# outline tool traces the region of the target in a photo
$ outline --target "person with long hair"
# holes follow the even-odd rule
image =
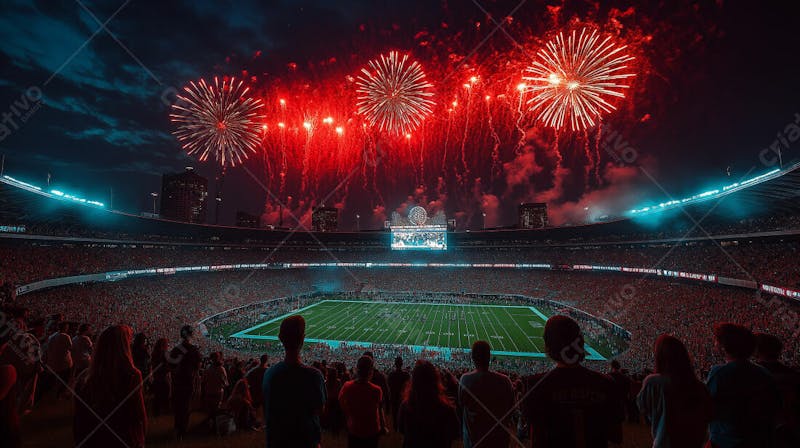
[[[147,418],[143,396],[141,372],[134,366],[131,351],[132,330],[129,326],[119,325],[106,328],[99,336],[89,368],[79,378],[76,389],[73,431],[76,445],[87,447],[144,447],[147,427]]]
[[[165,338],[158,339],[153,348],[150,359],[150,363],[152,370],[152,379],[151,390],[154,396],[153,403],[153,414],[157,417],[169,410],[169,400],[171,388],[169,376],[169,368],[167,361],[168,340]]]
[[[650,421],[654,448],[667,448],[671,447],[700,448],[705,444],[708,436],[708,425],[712,416],[711,398],[705,386],[698,378],[695,372],[692,361],[685,346],[679,339],[667,334],[662,334],[657,338],[654,349],[655,365],[655,372],[645,379],[641,390],[637,397],[637,404],[640,411]]]
[[[236,382],[233,388],[232,392],[225,405],[225,408],[233,417],[239,430],[254,430],[261,429],[256,417],[256,411],[253,405],[253,400],[250,392],[250,388],[247,379],[243,378]]]
[[[412,372],[409,386],[406,390],[405,397],[398,414],[398,430],[404,435],[403,448],[449,448],[459,435],[460,429],[454,406],[446,396],[438,369],[427,360],[418,360]]]

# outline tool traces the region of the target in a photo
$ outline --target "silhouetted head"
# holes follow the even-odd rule
[[[288,317],[281,322],[279,333],[279,338],[286,351],[299,351],[303,344],[305,336],[305,330],[306,324],[304,318],[299,315],[294,315],[289,317]]]
[[[397,356],[394,361],[394,365],[397,370],[401,369],[403,365],[403,360],[401,356]]]
[[[546,352],[551,359],[567,364],[578,364],[585,358],[584,343],[584,339],[579,325],[572,319],[566,316],[561,315],[557,315],[549,318],[546,323],[544,331],[544,339]]]
[[[188,341],[193,337],[194,331],[193,327],[190,325],[185,325],[181,327],[180,334],[181,339]]]
[[[359,380],[368,381],[372,378],[374,370],[374,363],[373,359],[367,356],[363,356],[357,361],[356,372]]]
[[[673,336],[666,334],[662,334],[656,340],[654,349],[655,365],[655,372],[662,375],[669,376],[674,382],[685,383],[691,380],[697,380],[690,356],[684,344],[678,339]]]
[[[756,357],[762,361],[778,361],[783,349],[783,342],[776,336],[764,333],[757,333],[754,335],[756,342]]]
[[[714,332],[716,341],[719,346],[729,358],[736,360],[745,360],[751,357],[756,347],[756,341],[752,332],[745,327],[737,324],[724,322],[714,325]]]
[[[476,367],[481,368],[488,368],[490,363],[491,355],[491,348],[488,342],[479,340],[473,343],[471,351],[471,356],[474,363]]]
[[[430,410],[430,406],[437,402],[449,405],[449,402],[444,392],[444,388],[439,370],[429,361],[425,360],[417,360],[411,374],[411,380],[406,390],[405,399],[408,406],[412,409],[418,406]]]

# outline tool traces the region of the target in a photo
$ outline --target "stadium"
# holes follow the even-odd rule
[[[642,222],[638,216],[574,228],[446,233],[448,250],[393,250],[391,233],[294,233],[185,224],[126,215],[42,193],[41,189],[7,176],[0,180],[4,228],[2,239],[4,293],[25,310],[31,334],[44,334],[54,311],[74,328],[86,322],[94,329],[123,322],[152,338],[172,336],[187,321],[202,329],[201,348],[221,352],[240,364],[265,352],[273,359],[281,358],[277,324],[289,315],[300,314],[307,320],[307,360],[331,359],[349,366],[367,349],[375,354],[377,365],[388,371],[396,355],[411,359],[422,356],[455,373],[469,370],[471,342],[480,338],[492,342],[496,366],[516,377],[548,369],[542,334],[547,317],[565,313],[580,322],[586,334],[587,364],[602,370],[609,360],[618,359],[632,374],[649,368],[652,341],[663,331],[681,337],[691,349],[699,370],[706,373],[719,358],[706,341],[713,337],[710,322],[724,320],[743,322],[756,330],[778,335],[785,341],[785,361],[798,363],[798,239],[797,196],[800,192],[800,167],[793,167],[747,183],[746,187],[672,210],[656,210]],[[767,205],[746,218],[730,220],[728,212],[715,213],[712,208],[720,200]],[[691,223],[704,215],[705,236],[698,236]],[[661,224],[651,231],[653,215]]]
[[[783,123],[796,99],[781,89],[795,73],[760,70],[796,39],[784,11],[682,1],[658,8],[622,1],[431,4],[427,2],[277,2],[269,8],[247,0],[222,8],[212,2],[111,6],[86,1],[58,9],[21,1],[1,10],[0,85],[9,106],[0,112],[0,445],[12,447],[214,447],[491,448],[800,447],[800,161],[794,145],[800,138],[800,114]]]

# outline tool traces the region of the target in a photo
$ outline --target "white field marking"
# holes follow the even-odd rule
[[[491,313],[495,320],[508,337],[515,349],[515,351],[520,352],[519,348],[516,343],[515,340],[508,331],[500,320],[498,315],[494,313]],[[497,329],[494,324],[490,320],[490,325],[491,325],[496,337],[503,339],[498,333]],[[503,351],[512,351],[510,350],[506,350],[505,343],[501,344]]]

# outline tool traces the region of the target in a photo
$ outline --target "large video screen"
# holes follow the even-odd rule
[[[391,226],[391,248],[394,250],[447,250],[446,226],[432,225],[434,226]]]

